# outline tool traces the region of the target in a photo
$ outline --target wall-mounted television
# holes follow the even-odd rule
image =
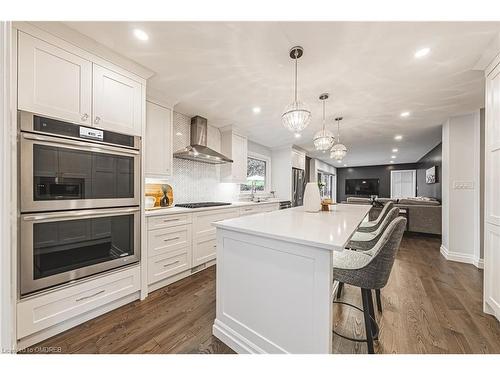
[[[345,179],[345,194],[347,195],[364,196],[379,195],[379,179]]]

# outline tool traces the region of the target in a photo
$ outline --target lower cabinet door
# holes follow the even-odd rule
[[[55,325],[131,294],[140,289],[140,266],[131,268],[60,289],[37,296],[29,297],[20,301],[17,306],[17,335],[19,339]]]
[[[148,283],[152,284],[191,268],[189,249],[187,248],[174,253],[172,252],[151,257],[148,260]]]
[[[212,260],[216,258],[216,239],[213,237],[207,237],[209,238],[199,239],[193,244],[193,267],[194,267]]]

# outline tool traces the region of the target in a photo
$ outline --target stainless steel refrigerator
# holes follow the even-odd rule
[[[294,207],[303,205],[303,198],[306,181],[305,180],[305,171],[301,169],[292,168],[292,206]]]

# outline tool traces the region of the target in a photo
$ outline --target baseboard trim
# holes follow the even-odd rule
[[[463,263],[472,264],[478,268],[483,269],[484,268],[483,259],[481,258],[476,258],[471,255],[466,255],[462,253],[458,252],[449,251],[444,245],[440,245],[440,251],[441,255],[447,260],[452,261]]]
[[[255,344],[251,343],[239,334],[218,319],[215,319],[212,331],[214,336],[216,337],[228,346],[238,354],[260,354],[265,353],[262,349],[255,346]]]

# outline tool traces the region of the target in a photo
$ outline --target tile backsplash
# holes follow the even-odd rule
[[[239,184],[220,183],[220,166],[188,160],[173,158],[173,174],[170,178],[163,180],[173,187],[174,203],[178,203],[208,201],[234,201],[238,200],[239,190]],[[190,117],[174,111],[173,120],[173,150],[174,152],[189,145],[190,133]],[[218,151],[220,150],[220,133],[218,129],[209,126],[208,133],[208,146]],[[149,179],[145,182],[150,182]]]

